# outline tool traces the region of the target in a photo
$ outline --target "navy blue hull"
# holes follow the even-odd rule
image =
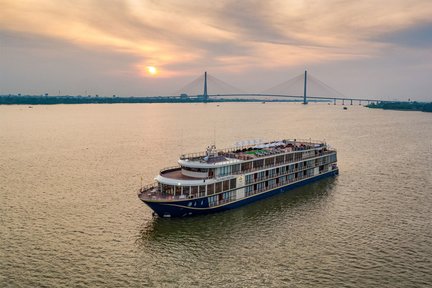
[[[154,201],[156,202],[143,200],[147,205],[161,217],[180,217],[203,214],[213,213],[232,209],[281,193],[328,177],[338,175],[338,169],[337,169],[321,175],[282,187],[238,200],[222,205],[211,207],[209,207],[207,197],[193,199],[189,199],[182,201],[168,202]]]

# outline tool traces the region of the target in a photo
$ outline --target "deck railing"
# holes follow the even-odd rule
[[[172,166],[163,168],[160,170],[160,174],[161,174],[173,171],[180,169],[181,169],[181,166],[177,165],[178,166]]]

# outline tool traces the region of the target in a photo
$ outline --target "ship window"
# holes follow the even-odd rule
[[[180,195],[181,193],[181,186],[175,186],[175,195]]]
[[[251,169],[252,167],[252,162],[245,162],[247,163],[242,163],[241,166],[241,171],[246,171]]]
[[[168,194],[169,194],[173,195],[174,193],[174,187],[171,185],[167,185],[163,184],[162,187],[162,191]]]
[[[275,159],[276,158],[273,157],[265,159],[265,166],[273,166],[274,164]]]
[[[225,166],[218,168],[219,170],[219,176],[225,176],[230,174],[231,172],[231,166]]]
[[[236,187],[236,179],[231,179],[230,182],[230,189],[235,189]]]
[[[207,168],[195,168],[182,166],[182,169],[189,171],[196,172],[205,173],[203,172],[208,172],[209,169]]]
[[[240,171],[240,164],[234,164],[236,165],[232,165],[232,173],[236,173]]]
[[[207,194],[210,195],[214,194],[214,184],[209,184],[211,185],[207,185]]]
[[[248,184],[252,182],[253,180],[254,175],[252,174],[248,175],[246,175],[245,179],[245,183]]]
[[[190,186],[184,186],[183,189],[183,194],[187,194],[186,195],[190,194]]]
[[[219,182],[215,183],[215,192],[218,193],[222,191],[222,182]]]
[[[205,195],[205,191],[206,185],[203,185],[199,186],[199,194],[200,196],[204,196]]]
[[[208,198],[209,204],[209,206],[213,206],[217,205],[217,196],[213,196]]]
[[[263,167],[264,163],[264,160],[260,159],[262,160],[257,160],[253,162],[253,167],[258,169]]]
[[[284,162],[284,160],[285,156],[283,155],[279,156],[277,156],[275,162],[276,160],[276,164],[279,164]]]
[[[224,191],[229,190],[229,180],[225,180],[227,181],[223,181],[223,189]]]
[[[191,186],[191,194],[195,196],[198,194],[198,186]]]
[[[287,154],[285,160],[286,158],[286,162],[292,162],[293,160],[293,154]]]

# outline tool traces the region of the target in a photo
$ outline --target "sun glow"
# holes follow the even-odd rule
[[[147,66],[146,69],[148,74],[153,75],[151,76],[155,76],[158,72],[157,68],[153,66]]]

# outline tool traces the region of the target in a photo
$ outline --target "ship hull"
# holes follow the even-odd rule
[[[181,217],[206,214],[219,212],[232,209],[281,193],[297,188],[322,179],[338,175],[338,168],[329,172],[293,183],[264,192],[220,205],[211,207],[209,207],[208,198],[205,197],[193,199],[189,199],[182,201],[163,201],[141,200],[146,204],[160,217]]]

